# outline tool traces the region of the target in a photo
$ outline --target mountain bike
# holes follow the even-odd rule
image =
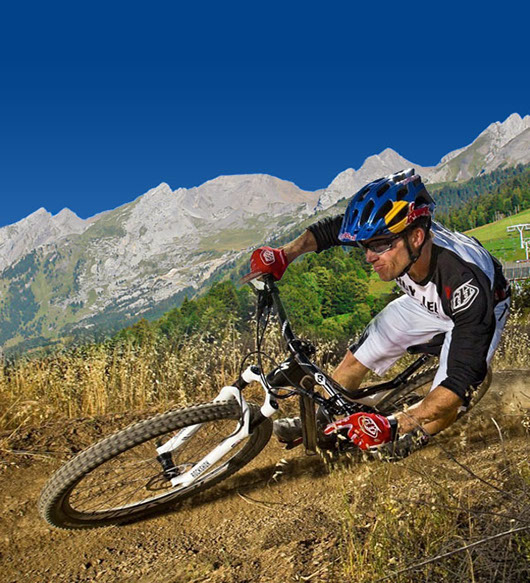
[[[338,454],[357,448],[347,439],[338,439],[340,435],[324,439],[321,428],[336,419],[360,411],[390,414],[421,400],[429,390],[435,374],[434,354],[439,350],[440,342],[414,347],[409,351],[420,355],[392,380],[350,391],[342,387],[313,362],[316,350],[311,343],[295,336],[280,297],[280,293],[272,275],[251,282],[258,296],[255,355],[257,363],[246,367],[232,385],[224,387],[213,401],[164,413],[134,424],[104,439],[72,458],[51,477],[43,489],[39,502],[40,515],[53,526],[70,529],[91,528],[126,523],[147,516],[212,487],[241,469],[260,453],[271,437],[273,416],[284,399],[295,397],[299,399],[303,446],[309,455],[326,448]],[[262,349],[263,338],[273,313],[276,317],[288,352],[287,358],[267,372]],[[261,406],[248,402],[244,396],[245,387],[254,382],[261,384],[265,396]],[[467,410],[478,402],[489,386],[490,374],[475,393]]]

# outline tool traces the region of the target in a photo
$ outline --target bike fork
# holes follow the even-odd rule
[[[236,400],[240,405],[242,414],[239,426],[234,433],[222,441],[219,445],[203,458],[195,463],[191,469],[180,475],[171,478],[171,485],[176,486],[188,486],[199,479],[201,475],[229,452],[234,447],[250,434],[250,410],[241,390],[234,386],[225,386],[213,401],[214,403],[224,401]],[[157,453],[162,459],[169,454],[179,448],[199,430],[202,424],[197,424],[183,429],[163,445],[157,448]],[[265,390],[265,400],[260,410],[263,417],[270,417],[277,411],[273,405],[271,397],[264,384],[260,375],[255,372],[255,367],[248,367],[241,376],[246,384],[255,381],[260,382]]]

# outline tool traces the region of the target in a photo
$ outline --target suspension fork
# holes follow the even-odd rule
[[[234,447],[248,436],[252,431],[250,415],[250,410],[241,389],[253,381],[259,381],[265,389],[265,399],[260,411],[262,419],[270,417],[277,411],[277,405],[268,391],[256,367],[249,367],[242,373],[241,378],[232,386],[225,386],[213,401],[215,403],[226,401],[236,400],[240,406],[242,414],[238,428],[203,458],[197,461],[190,470],[180,475],[171,478],[172,486],[187,486],[198,480],[201,475],[229,452]],[[162,459],[173,451],[177,450],[199,430],[202,424],[195,424],[180,431],[163,445],[157,448],[157,453]]]

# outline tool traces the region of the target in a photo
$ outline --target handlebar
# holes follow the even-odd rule
[[[258,291],[258,319],[265,309],[274,308],[280,322],[281,333],[286,342],[289,351],[306,375],[314,379],[315,383],[324,387],[334,402],[344,407],[349,403],[342,394],[343,388],[338,386],[336,382],[313,363],[309,357],[315,354],[315,349],[309,342],[299,339],[294,333],[280,297],[280,293],[273,276],[270,274],[266,274],[258,280],[250,282]],[[319,401],[318,397],[313,396],[314,400]]]
[[[291,353],[296,357],[296,351],[291,344],[298,339],[297,338],[293,331],[283,304],[281,301],[279,291],[273,276],[268,274],[263,277],[264,287],[262,292],[264,301],[269,304],[268,297],[271,300],[280,321],[281,332],[288,346]]]

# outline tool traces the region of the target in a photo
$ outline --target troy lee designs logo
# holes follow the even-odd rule
[[[355,241],[356,239],[356,235],[352,235],[346,232],[345,233],[341,233],[339,236],[339,239],[343,241]]]
[[[261,258],[264,264],[269,265],[273,264],[275,261],[275,257],[273,252],[269,250],[263,250],[261,253]]]
[[[361,430],[366,434],[373,438],[377,437],[381,431],[375,422],[369,417],[363,416],[359,418],[359,425]]]
[[[479,289],[475,286],[471,284],[471,278],[469,281],[463,284],[454,291],[451,301],[451,307],[453,314],[460,312],[468,308],[475,300],[479,293]]]

